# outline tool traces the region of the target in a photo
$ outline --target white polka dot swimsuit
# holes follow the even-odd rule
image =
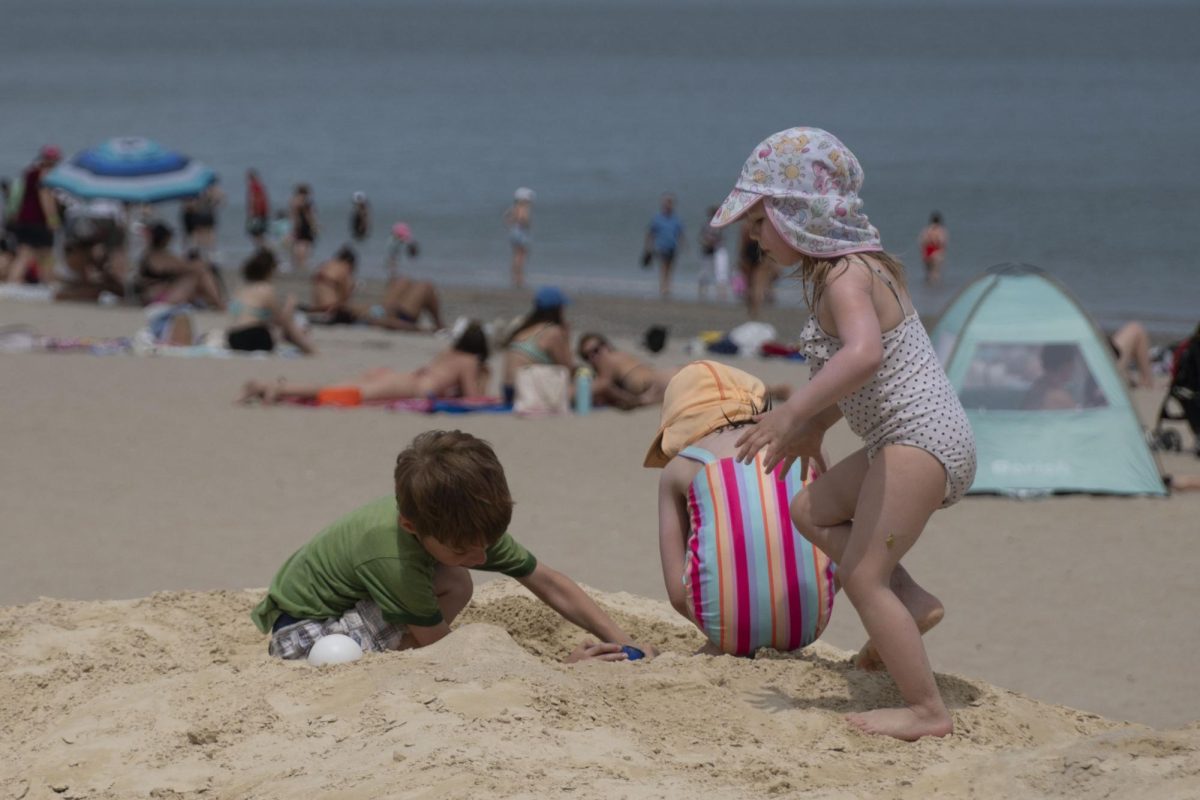
[[[976,454],[974,436],[964,410],[937,357],[927,333],[914,310],[895,327],[883,334],[883,358],[875,375],[862,387],[841,399],[838,405],[851,430],[863,440],[870,460],[883,446],[899,444],[917,447],[931,453],[944,467],[947,478],[943,508],[961,499],[973,482],[976,468]],[[843,346],[841,341],[821,328],[814,313],[810,315],[800,337],[814,376]],[[874,269],[875,274],[900,298],[895,288]]]

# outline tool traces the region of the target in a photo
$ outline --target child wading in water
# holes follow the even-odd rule
[[[763,449],[766,471],[805,456],[819,461],[823,433],[842,416],[866,446],[827,471],[791,502],[791,515],[796,528],[838,565],[838,577],[870,637],[858,661],[868,669],[881,661],[895,681],[906,706],[851,714],[847,720],[864,731],[908,740],[950,734],[953,721],[940,695],[920,636],[943,617],[941,602],[917,585],[899,562],[917,540],[934,510],[958,502],[974,480],[975,442],[964,411],[941,366],[908,296],[901,264],[882,249],[878,232],[863,213],[858,191],[864,178],[856,158],[838,139],[818,128],[794,128],[769,136],[747,159],[736,186],[712,220],[719,227],[744,216],[762,250],[780,265],[797,265],[812,312],[801,335],[811,366],[811,381],[782,405],[762,415],[738,439],[739,459],[748,463]]]
[[[789,502],[803,490],[808,464],[793,464],[790,469],[764,473],[762,454],[747,465],[736,462],[737,442],[745,425],[768,407],[768,390],[760,379],[715,361],[696,361],[682,368],[669,382],[663,402],[662,423],[643,465],[663,468],[659,492],[659,536],[663,574],[671,606],[698,626],[710,641],[704,652],[749,656],[763,646],[786,652],[805,647],[817,639],[829,621],[836,585],[831,560],[811,544],[795,536],[788,514]]]

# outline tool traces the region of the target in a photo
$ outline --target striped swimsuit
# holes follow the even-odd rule
[[[749,656],[763,646],[786,652],[808,646],[820,636],[831,616],[834,593],[834,564],[794,529],[789,514],[790,501],[803,487],[799,462],[784,477],[778,467],[772,475],[764,473],[761,452],[752,464],[741,464],[731,457],[718,459],[706,450],[692,445],[678,454],[703,465],[688,489],[688,509],[691,526],[683,578],[693,615],[710,641],[727,654]]]

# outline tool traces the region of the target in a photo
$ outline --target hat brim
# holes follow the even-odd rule
[[[662,444],[664,435],[664,431],[660,430],[656,436],[647,452],[643,462],[644,468],[664,468],[670,460],[664,453],[662,449]]]
[[[710,221],[710,225],[714,227],[723,227],[732,223],[741,217],[752,208],[755,203],[762,199],[766,195],[735,188],[729,194]]]

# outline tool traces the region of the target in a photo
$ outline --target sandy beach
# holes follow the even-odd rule
[[[798,656],[753,660],[691,657],[700,636],[678,623],[664,600],[656,546],[656,474],[639,466],[658,421],[657,409],[542,420],[486,415],[437,417],[372,409],[248,408],[233,403],[243,380],[278,377],[332,381],[378,366],[413,368],[445,345],[443,339],[351,329],[316,329],[317,358],[194,358],[32,354],[0,355],[0,440],[6,445],[0,489],[7,550],[0,576],[0,797],[545,797],[793,796],[992,797],[1200,796],[1200,644],[1195,570],[1200,493],[1155,500],[1073,496],[1032,501],[972,497],[936,516],[905,564],[947,604],[947,619],[927,637],[928,651],[957,723],[954,737],[908,745],[854,735],[840,720],[841,713],[896,699],[890,679],[849,669],[846,653],[862,644],[863,632],[850,604],[841,598],[823,642]],[[450,638],[425,651],[369,657],[355,664],[321,671],[272,661],[246,614],[283,559],[328,522],[365,501],[388,493],[394,456],[417,432],[455,426],[491,440],[505,466],[517,505],[511,531],[539,557],[590,587],[634,629],[668,653],[650,664],[568,667],[556,663],[578,636],[511,581],[478,579],[476,600]],[[650,323],[668,324],[674,336],[658,363],[683,364],[687,337],[741,319],[734,308],[581,297],[569,312],[573,329],[616,331],[626,346]],[[142,324],[138,310],[3,302],[0,325],[25,324],[53,336],[129,336]],[[450,290],[446,308],[488,319],[525,310],[515,294]],[[804,382],[808,369],[791,361],[733,360],[768,381]],[[1200,462],[1187,454],[1163,456],[1165,472],[1199,473]],[[842,423],[826,439],[836,458],[858,446]],[[1144,424],[1152,421],[1162,392],[1140,390],[1135,397]],[[795,310],[774,309],[770,318],[786,335],[801,322]],[[200,315],[202,328],[222,324],[218,315]]]

